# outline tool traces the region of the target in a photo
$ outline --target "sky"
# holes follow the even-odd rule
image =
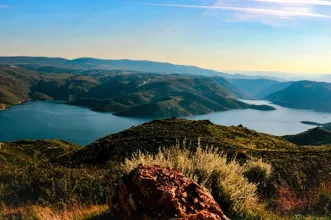
[[[0,56],[39,56],[62,57],[71,59],[81,57],[92,57],[110,59],[122,59],[149,60],[196,66],[222,71],[235,72],[279,72],[306,75],[331,73],[331,0],[146,0],[0,0]]]

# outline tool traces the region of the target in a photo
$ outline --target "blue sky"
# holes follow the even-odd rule
[[[275,71],[311,74],[331,73],[331,1],[323,0],[153,0],[15,0],[0,0],[0,56],[24,55],[74,58],[79,57],[93,57],[115,59],[126,58],[130,59],[162,61],[188,65],[193,65],[223,71]]]

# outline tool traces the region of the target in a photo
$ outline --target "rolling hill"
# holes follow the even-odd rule
[[[116,113],[117,115],[137,117],[162,117],[185,116],[208,113],[233,109],[240,109],[249,108],[261,110],[274,110],[274,108],[267,106],[262,106],[250,105],[236,100],[236,98],[246,98],[246,96],[227,80],[220,77],[209,77],[178,75],[169,75],[151,74],[143,73],[139,74],[136,72],[132,73],[113,71],[96,72],[92,71],[87,74],[51,74],[43,73],[14,66],[4,66],[0,68],[1,73],[0,106],[2,108],[28,100],[32,99],[39,100],[63,100],[68,102],[68,104],[86,106],[97,111]]]
[[[193,121],[185,119],[167,119],[163,120],[158,120],[150,122],[137,126],[131,128],[122,132],[105,137],[81,149],[76,152],[70,153],[59,158],[55,161],[65,164],[77,165],[90,164],[104,164],[110,161],[122,161],[128,156],[138,151],[158,152],[159,148],[165,146],[165,147],[174,145],[179,142],[185,141],[187,146],[193,147],[197,147],[199,141],[202,146],[212,146],[217,147],[226,152],[233,157],[236,151],[243,151],[267,154],[277,151],[300,150],[297,146],[279,137],[256,132],[240,126],[237,127],[233,126],[229,127],[216,125],[208,121]]]
[[[208,121],[193,121],[185,119],[169,119],[154,121],[137,126],[131,128],[122,132],[104,137],[87,146],[51,160],[54,163],[72,167],[97,166],[101,166],[114,163],[117,161],[123,161],[137,151],[156,154],[160,148],[168,148],[177,144],[182,147],[185,146],[194,151],[197,146],[216,148],[230,159],[236,159],[242,161],[259,158],[272,164],[274,174],[274,181],[278,183],[286,183],[298,189],[305,185],[316,184],[313,182],[320,180],[321,173],[327,174],[331,167],[327,161],[331,159],[331,150],[330,146],[299,146],[289,142],[283,138],[257,132],[241,126],[222,126],[216,125]]]
[[[284,136],[285,139],[292,143],[299,145],[310,145],[314,146],[327,145],[331,144],[331,131],[326,130],[320,127],[315,127],[317,128],[310,129],[302,133],[294,135],[290,135]]]
[[[271,101],[276,104],[287,107],[300,109],[315,110],[320,111],[331,112],[331,84],[322,82],[304,81],[299,81],[292,84],[286,88],[280,91],[271,94],[266,97],[267,100]]]

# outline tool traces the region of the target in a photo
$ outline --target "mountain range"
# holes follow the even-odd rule
[[[222,110],[249,108],[264,110],[272,110],[273,108],[265,106],[259,107],[245,104],[234,99],[265,99],[279,105],[292,108],[324,111],[331,112],[330,99],[331,101],[330,84],[321,82],[307,81],[287,82],[264,78],[253,78],[242,75],[234,75],[196,67],[148,61],[116,60],[106,60],[90,58],[80,58],[72,60],[61,58],[33,57],[0,57],[1,71],[0,105],[1,109],[28,99],[36,99],[47,100],[52,99],[68,101],[70,104],[86,106],[97,111],[111,112],[118,115],[140,117],[165,117],[204,114]]]
[[[174,73],[205,76],[221,76],[227,78],[239,78],[249,79],[270,78],[267,76],[252,76],[240,74],[230,74],[222,72],[201,68],[194,66],[178,65],[169,63],[149,61],[124,59],[120,60],[111,60],[91,58],[79,58],[71,60],[61,58],[39,57],[30,57],[18,56],[16,57],[0,57],[0,64],[15,65],[34,70],[41,71],[51,71],[76,72],[89,69],[108,70],[127,70],[143,72],[162,73]],[[272,79],[276,78],[270,77]]]

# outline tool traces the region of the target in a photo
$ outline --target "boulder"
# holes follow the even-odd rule
[[[108,204],[111,212],[117,216],[117,219],[159,219],[204,220],[228,220],[210,193],[196,183],[191,179],[186,177],[177,170],[155,166],[150,167],[142,165],[139,166],[123,177],[121,181],[112,191],[109,197]]]

